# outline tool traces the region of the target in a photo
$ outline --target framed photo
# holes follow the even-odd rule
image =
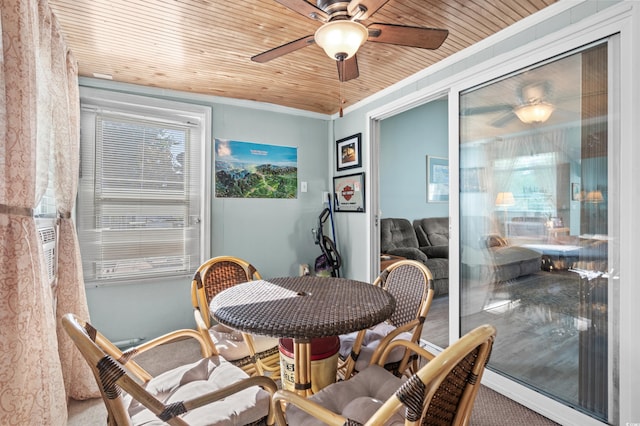
[[[365,177],[364,173],[357,173],[359,174],[346,175],[333,178],[334,188],[334,211],[339,212],[354,212],[365,213]]]
[[[338,140],[336,143],[337,167],[337,171],[347,170],[352,168],[361,167],[362,162],[361,153],[361,132],[352,136]]]
[[[460,169],[460,192],[487,192],[486,179],[486,173],[485,168],[478,167],[476,168],[464,168]]]
[[[449,202],[449,168],[448,159],[439,157],[427,156],[427,202]]]
[[[571,200],[576,201],[581,201],[580,184],[578,183],[571,183]]]

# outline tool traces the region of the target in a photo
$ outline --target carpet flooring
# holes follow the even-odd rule
[[[556,423],[482,385],[475,403],[470,424],[474,426],[539,426],[556,425]],[[160,346],[155,350],[140,355],[135,359],[153,375],[187,362],[198,359],[199,351],[196,343],[192,340],[186,340]],[[106,410],[101,399],[91,399],[84,401],[69,400],[68,409],[69,417],[67,426],[93,426],[106,425]]]

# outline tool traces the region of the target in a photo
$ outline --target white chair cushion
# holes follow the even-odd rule
[[[215,346],[221,356],[228,361],[233,361],[242,359],[251,355],[249,350],[243,339],[241,332],[230,329],[222,325],[218,324],[211,327],[209,331]],[[257,354],[278,347],[278,339],[270,337],[258,335],[252,335]]]
[[[150,380],[145,386],[146,390],[165,404],[188,399],[219,389],[249,377],[244,371],[219,357],[210,357],[166,372]],[[192,410],[181,416],[189,425],[215,425],[246,424],[254,422],[264,417],[268,414],[270,399],[269,393],[258,387],[251,387],[214,403]],[[128,394],[124,398],[133,425],[153,426],[166,424],[158,419],[154,414],[137,401],[133,400]]]
[[[397,327],[384,322],[366,330],[360,353],[355,365],[355,371],[363,371],[369,364],[373,354],[379,345],[380,341],[388,334],[393,331]],[[340,336],[340,356],[343,360],[349,357],[356,339],[358,332],[354,332]],[[397,346],[389,355],[386,360],[387,364],[401,361],[405,349]],[[405,332],[398,335],[394,340],[402,339],[407,340],[412,340],[412,333]]]
[[[309,399],[336,413],[364,424],[368,419],[400,386],[404,380],[395,376],[380,366],[374,365],[365,369],[350,379],[332,384],[307,399]],[[286,409],[287,424],[291,425],[318,426],[325,424],[291,404]],[[403,409],[398,411],[386,425],[404,425]]]

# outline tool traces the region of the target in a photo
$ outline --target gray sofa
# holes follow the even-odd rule
[[[383,218],[380,223],[380,229],[381,253],[399,256],[419,261],[425,264],[431,270],[434,280],[434,284],[435,296],[448,294],[449,278],[448,246],[435,248],[433,245],[421,245],[418,240],[414,227],[409,220],[402,218]]]
[[[470,280],[474,282],[487,284],[506,281],[537,272],[541,270],[542,263],[541,254],[528,248],[510,244],[507,240],[499,235],[497,226],[488,217],[473,216],[461,218],[461,278]]]
[[[430,269],[434,278],[435,296],[448,294],[449,280],[449,223],[446,217],[416,219],[412,222],[403,218],[381,218],[380,230],[381,252],[383,253],[420,261]],[[541,254],[528,248],[511,245],[499,235],[488,233],[490,229],[486,224],[467,223],[474,231],[469,233],[472,241],[461,241],[461,277],[477,283],[486,284],[510,280],[540,271],[542,265]]]
[[[461,267],[461,276],[476,282],[487,283],[492,283],[508,281],[523,276],[538,272],[542,269],[542,254],[529,248],[509,245],[507,241],[501,237],[496,235],[487,236],[480,247],[462,246]]]
[[[413,221],[414,232],[415,231],[419,246],[423,247],[424,251],[429,257],[442,258],[449,258],[449,220],[445,217],[434,217],[430,218],[417,219]]]

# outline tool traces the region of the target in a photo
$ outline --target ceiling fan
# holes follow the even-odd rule
[[[461,115],[471,115],[503,112],[505,113],[490,124],[494,127],[503,127],[516,118],[526,124],[542,123],[548,120],[556,108],[554,104],[548,101],[551,91],[551,84],[547,81],[541,81],[539,82],[531,82],[523,84],[518,91],[518,103],[514,105],[510,104],[498,104],[466,108],[461,111]]]
[[[429,49],[438,49],[448,36],[448,30],[392,24],[375,23],[365,26],[359,22],[369,19],[377,11],[389,1],[387,0],[317,0],[315,5],[306,0],[274,0],[286,7],[309,18],[324,23],[313,35],[308,35],[254,56],[250,59],[255,62],[263,63],[313,44],[317,44],[324,49],[328,56],[337,61],[339,81],[347,81],[359,77],[356,53],[360,46],[366,41]]]

